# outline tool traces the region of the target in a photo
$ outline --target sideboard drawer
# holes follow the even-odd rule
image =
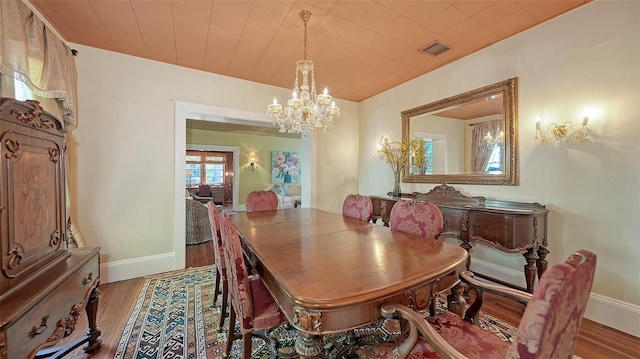
[[[69,272],[69,276],[58,285],[54,290],[37,302],[34,306],[7,329],[6,337],[7,347],[7,358],[18,358],[31,357],[35,354],[34,350],[48,341],[52,342],[46,347],[55,345],[58,340],[70,334],[75,327],[80,315],[84,315],[85,305],[91,292],[96,285],[99,278],[99,256],[97,254],[74,272]],[[54,333],[59,325],[62,329]]]
[[[469,218],[469,235],[472,240],[480,240],[486,243],[497,246],[502,246],[504,250],[514,251],[520,251],[533,245],[533,216],[507,216],[503,214],[495,213],[473,213]]]

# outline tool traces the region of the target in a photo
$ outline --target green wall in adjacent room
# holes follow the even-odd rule
[[[238,203],[244,204],[247,195],[250,191],[263,189],[271,185],[271,151],[279,151],[300,152],[301,144],[301,139],[282,138],[278,137],[238,133],[225,132],[186,128],[186,141],[187,145],[202,145],[235,146],[240,148],[239,158],[233,160],[239,163],[239,173],[234,175],[239,176],[239,194]],[[250,161],[250,156],[253,152],[256,158],[254,171],[251,170]]]

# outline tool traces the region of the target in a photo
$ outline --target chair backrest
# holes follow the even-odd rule
[[[278,205],[278,198],[275,192],[269,191],[259,190],[261,191],[254,191],[250,192],[247,196],[246,202],[246,206],[247,212],[262,211],[273,210],[277,209]]]
[[[371,200],[368,196],[357,194],[348,194],[343,203],[342,212],[343,216],[346,216],[369,222],[373,215],[373,205]]]
[[[244,261],[243,254],[240,241],[236,227],[231,218],[222,218],[220,231],[224,250],[224,255],[226,266],[229,298],[242,328],[243,333],[250,332],[253,325],[253,305],[251,289],[247,268]]]
[[[425,201],[398,200],[394,205],[390,213],[390,227],[404,232],[418,235],[433,239],[438,239],[443,230],[444,223],[442,214],[439,208],[432,203]]]
[[[579,250],[569,257],[566,262],[555,265],[544,272],[527,306],[520,322],[518,333],[507,354],[511,358],[572,358],[576,339],[582,318],[587,304],[595,273],[596,263],[596,255],[586,250]]]
[[[222,220],[220,213],[217,207],[214,203],[210,201],[207,204],[208,213],[210,224],[211,231],[213,236],[213,240],[214,258],[216,267],[222,279],[226,279],[226,266],[225,261],[223,255],[223,248],[220,231],[220,224]]]
[[[185,213],[186,218],[185,232],[186,244],[197,244],[205,242],[211,239],[212,237],[210,229],[210,223],[206,207],[201,203],[192,199],[186,199],[185,208],[186,212]]]
[[[212,195],[211,186],[207,185],[200,185],[196,193],[198,196],[203,197],[212,197]]]

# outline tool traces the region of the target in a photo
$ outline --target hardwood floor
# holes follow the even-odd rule
[[[129,280],[102,285],[97,321],[98,327],[101,331],[102,346],[92,355],[87,355],[80,349],[75,350],[67,358],[89,359],[113,358],[120,336],[143,283],[143,277]],[[585,319],[582,324],[576,346],[575,354],[585,359],[615,358],[620,359],[640,359],[640,339],[604,326],[592,321]],[[488,295],[483,310],[491,314],[515,325],[519,322],[523,309],[521,304],[494,296]],[[191,245],[186,247],[186,260],[187,266],[199,266],[213,264],[213,252],[209,242],[197,245]],[[76,338],[83,334],[83,328],[87,328],[86,317],[83,315],[70,339]]]

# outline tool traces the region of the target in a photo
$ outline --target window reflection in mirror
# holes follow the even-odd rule
[[[418,139],[424,141],[424,150],[420,153],[412,155],[411,162],[403,180],[407,182],[450,183],[505,184],[517,185],[516,102],[516,78],[505,81],[402,112],[403,124],[403,139]]]

